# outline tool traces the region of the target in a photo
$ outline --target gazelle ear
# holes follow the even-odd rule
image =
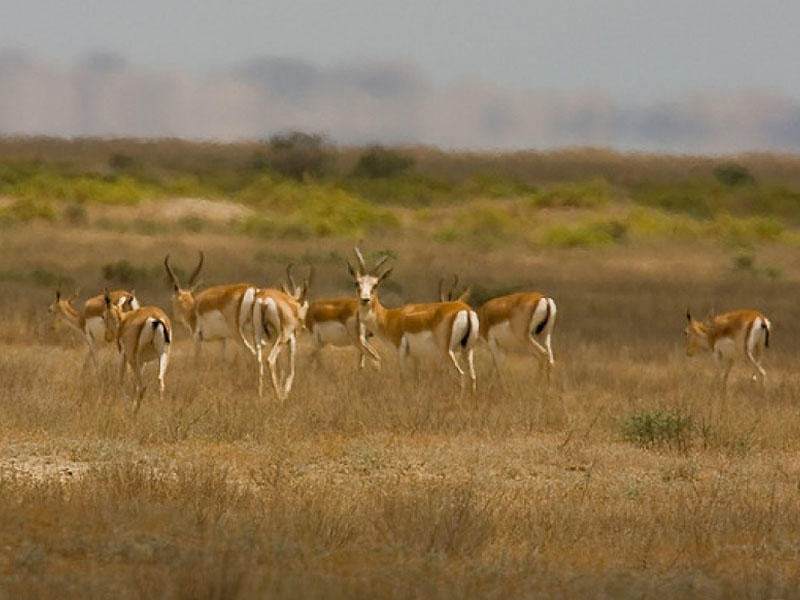
[[[393,267],[390,267],[390,268],[383,272],[378,278],[378,283],[382,282],[382,281],[388,277],[393,270]]]

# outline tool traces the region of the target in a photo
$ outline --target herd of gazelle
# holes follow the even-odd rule
[[[516,352],[534,356],[549,385],[554,362],[551,341],[557,310],[553,299],[535,292],[520,292],[491,299],[474,311],[466,302],[470,289],[456,296],[458,277],[446,292],[443,279],[439,284],[439,302],[405,304],[394,309],[381,304],[377,290],[393,269],[383,267],[390,257],[384,256],[370,269],[358,245],[354,248],[357,264],[346,263],[355,287],[355,297],[307,300],[314,269],[299,286],[294,280],[291,264],[287,269],[287,282],[279,289],[258,287],[248,283],[212,286],[197,292],[197,278],[203,266],[203,253],[183,288],[166,255],[163,264],[173,286],[171,301],[173,317],[187,328],[195,344],[195,358],[199,358],[202,342],[220,340],[224,359],[225,343],[229,338],[254,357],[258,368],[258,392],[262,397],[265,357],[275,398],[286,400],[294,382],[297,338],[304,327],[310,333],[313,345],[312,358],[316,363],[324,346],[354,346],[359,352],[359,368],[364,368],[368,357],[379,370],[383,360],[370,338],[378,337],[396,350],[401,374],[406,374],[409,364],[450,363],[458,375],[462,389],[476,390],[474,351],[479,339],[486,341],[501,382],[505,352]],[[168,365],[173,333],[170,319],[159,307],[141,306],[133,291],[109,290],[86,301],[81,311],[71,304],[78,295],[63,299],[59,291],[49,311],[83,335],[88,347],[84,362],[97,365],[97,346],[101,339],[116,343],[121,357],[119,376],[121,386],[129,364],[134,374],[136,408],[145,392],[142,374],[146,362],[157,361],[160,396],[164,394],[164,377]],[[697,321],[687,309],[687,355],[709,349],[723,368],[722,388],[724,394],[734,358],[742,353],[757,371],[753,378],[765,383],[765,373],[760,360],[769,342],[770,322],[763,314],[752,310],[735,311]],[[281,372],[279,358],[283,350],[288,349],[288,372]]]

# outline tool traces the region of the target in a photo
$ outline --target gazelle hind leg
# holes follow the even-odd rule
[[[289,372],[284,384],[284,399],[287,399],[292,387],[295,374],[296,344],[296,339],[294,335],[291,335],[288,340],[289,350]]]
[[[267,357],[267,361],[273,389],[277,400],[282,400],[282,396],[278,384],[278,376],[276,367],[277,359],[281,350],[281,346],[277,338]]]
[[[168,348],[160,354],[159,359],[159,368],[158,372],[159,388],[159,397],[162,401],[164,397],[165,387],[165,375],[167,368],[169,360],[169,350]]]
[[[466,387],[466,374],[460,365],[457,359],[455,352],[451,349],[449,349],[448,354],[459,375],[460,386],[463,391]]]
[[[468,348],[463,353],[465,356],[468,369],[468,372],[471,383],[471,390],[474,394],[477,390],[477,380],[474,362],[474,352],[473,348]]]

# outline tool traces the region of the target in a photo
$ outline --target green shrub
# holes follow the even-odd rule
[[[48,221],[54,221],[58,219],[58,214],[52,202],[47,199],[39,198],[26,198],[18,198],[10,205],[0,210],[0,222],[11,223],[25,223],[37,219],[42,219]]]
[[[548,207],[595,208],[607,204],[612,198],[610,187],[604,179],[599,178],[581,182],[567,182],[548,186],[532,195],[531,203],[538,208]]]
[[[772,217],[759,217],[737,218],[725,213],[716,218],[713,222],[709,223],[707,229],[710,234],[738,245],[744,245],[755,242],[775,241],[780,238],[784,230],[782,223]]]
[[[414,173],[403,173],[390,178],[348,178],[339,182],[342,188],[367,200],[379,204],[395,204],[413,207],[426,207],[438,202],[450,200],[454,197],[454,189],[452,185],[444,181]]]
[[[413,159],[403,155],[397,151],[380,146],[372,146],[364,150],[360,156],[353,173],[355,177],[378,178],[388,178],[396,176],[412,167],[414,163]]]
[[[753,184],[755,180],[751,173],[743,166],[732,162],[728,162],[717,166],[714,170],[714,175],[717,181],[726,186],[732,187],[747,184]]]
[[[513,218],[509,212],[501,207],[487,203],[475,203],[463,209],[456,214],[454,226],[443,228],[435,234],[434,238],[438,241],[448,242],[459,240],[468,240],[474,243],[489,245],[511,241],[519,237],[521,230],[520,222]]]
[[[136,267],[127,260],[123,259],[116,262],[103,265],[102,270],[102,275],[105,280],[117,282],[124,284],[129,284],[147,277],[148,273],[146,269],[142,268]]]
[[[685,181],[674,183],[638,186],[631,191],[631,197],[637,204],[659,208],[672,212],[684,213],[697,218],[707,218],[713,216],[714,212],[713,203],[713,190],[706,183],[698,181]]]
[[[318,134],[308,134],[301,132],[290,132],[271,137],[268,144],[267,164],[279,174],[296,179],[301,179],[306,176],[319,176],[323,174],[326,165],[330,159],[329,152],[326,147],[324,137]]]
[[[474,175],[458,190],[463,196],[472,196],[498,198],[511,198],[523,196],[529,196],[535,192],[535,188],[519,180],[501,176],[493,173],[482,172]]]
[[[612,220],[596,220],[574,227],[559,224],[551,226],[544,234],[543,243],[548,246],[563,247],[587,247],[612,244],[624,240],[628,232],[628,225],[622,221]]]
[[[631,236],[647,239],[660,238],[697,239],[703,235],[703,228],[700,222],[686,215],[668,213],[654,208],[642,207],[635,207],[630,210],[626,216],[625,221]]]
[[[622,436],[626,440],[648,448],[663,445],[682,450],[688,446],[694,426],[693,420],[690,415],[656,409],[649,412],[638,413],[627,416],[622,422],[620,428]]]

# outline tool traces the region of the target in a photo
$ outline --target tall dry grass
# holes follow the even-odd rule
[[[401,380],[392,370],[355,372],[355,351],[327,351],[319,371],[306,362],[308,341],[301,341],[297,386],[287,403],[256,399],[254,366],[245,356],[230,352],[222,366],[218,348],[208,347],[197,369],[185,333],[178,334],[167,377],[168,397],[160,404],[152,384],[141,409],[135,417],[115,386],[116,355],[105,348],[100,373],[80,372],[84,348],[71,332],[50,326],[45,310],[54,289],[33,277],[3,281],[0,301],[0,597],[229,598],[276,597],[484,597],[791,598],[800,596],[800,377],[795,369],[800,342],[800,269],[783,247],[761,249],[762,259],[781,268],[781,278],[767,279],[732,267],[730,250],[703,243],[533,251],[513,244],[488,251],[460,243],[445,244],[390,237],[368,250],[391,249],[399,256],[385,302],[434,299],[439,276],[457,271],[484,295],[525,287],[552,294],[560,307],[555,332],[556,371],[552,390],[545,391],[529,360],[510,360],[507,392],[498,384],[485,349],[478,350],[479,393],[462,398],[449,371],[422,373],[420,384]],[[121,234],[38,224],[2,233],[0,272],[41,270],[69,277],[88,295],[103,287],[102,265],[125,258],[135,266],[135,289],[146,302],[168,307],[168,290],[159,267],[166,251],[188,270],[201,247],[207,254],[206,284],[243,280],[276,284],[287,260],[314,260],[318,275],[314,294],[352,293],[342,261],[351,245],[342,241],[261,242],[221,233],[153,235]],[[763,395],[738,364],[729,398],[719,398],[710,355],[690,361],[681,353],[683,313],[688,302],[696,311],[751,306],[763,310],[775,323]],[[640,445],[624,437],[623,426],[632,416],[656,412],[687,417],[692,424],[679,438]]]

